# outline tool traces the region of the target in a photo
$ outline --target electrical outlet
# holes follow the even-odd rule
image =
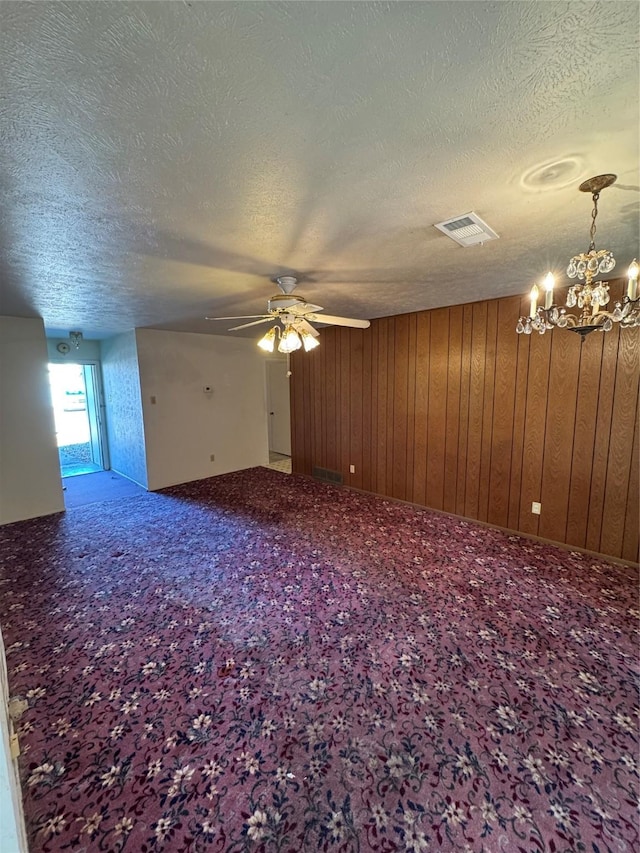
[[[150,398],[150,403],[154,405],[157,403],[157,399],[155,395],[152,395]]]
[[[355,474],[356,470],[355,465],[351,464],[349,467],[349,469],[351,474]]]
[[[215,461],[215,454],[210,454],[210,461],[213,462]]]
[[[532,502],[531,510],[532,514],[540,515],[541,513],[541,503],[539,502]]]

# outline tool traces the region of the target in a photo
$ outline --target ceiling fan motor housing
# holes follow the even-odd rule
[[[268,301],[268,311],[271,312],[275,311],[280,312],[288,309],[294,306],[305,302],[304,298],[295,295],[281,294],[274,294]]]

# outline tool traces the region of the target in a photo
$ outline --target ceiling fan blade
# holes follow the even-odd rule
[[[214,321],[223,320],[250,319],[261,317],[266,317],[269,315],[263,314],[259,315],[246,315],[226,317],[214,317],[206,316],[205,319]]]
[[[257,320],[234,327],[230,328],[229,331],[233,331],[238,330],[257,325],[262,323],[269,322],[274,322],[275,318],[269,316],[262,319]]]
[[[304,315],[305,320],[310,320],[315,322],[348,327],[364,329],[370,327],[370,322],[367,320],[363,320],[327,315],[317,315],[314,313]]]
[[[294,305],[287,309],[288,313],[296,314],[300,316],[304,316],[310,312],[316,312],[324,310],[322,306],[314,305],[310,303],[303,302],[296,305]]]
[[[297,331],[306,332],[314,337],[318,337],[319,333],[306,319],[302,318],[294,321],[294,327]]]

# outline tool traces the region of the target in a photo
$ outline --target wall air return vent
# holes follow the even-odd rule
[[[457,216],[443,222],[435,224],[434,226],[462,246],[467,247],[484,243],[490,240],[497,239],[499,235],[492,229],[478,216],[473,211],[469,213]]]
[[[341,485],[343,482],[343,478],[342,473],[314,466],[312,470],[312,476],[315,478],[324,482]]]

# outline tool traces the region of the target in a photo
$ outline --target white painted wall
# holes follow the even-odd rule
[[[159,330],[137,329],[136,334],[142,394],[147,455],[148,488],[152,490],[268,463],[268,445],[264,363],[262,354],[253,340]],[[213,390],[208,393],[202,389],[209,385]]]
[[[65,511],[52,405],[47,372],[47,351],[44,327],[41,319],[0,317],[0,524]]]
[[[100,341],[96,340],[82,340],[77,350],[68,338],[57,338],[48,337],[47,341],[48,357],[49,361],[79,363],[99,362],[101,358]],[[62,342],[69,344],[71,348],[68,354],[64,355],[56,349],[57,345]]]
[[[103,341],[100,347],[110,463],[113,470],[147,488],[147,471],[141,394],[138,359],[135,332],[131,331]]]

